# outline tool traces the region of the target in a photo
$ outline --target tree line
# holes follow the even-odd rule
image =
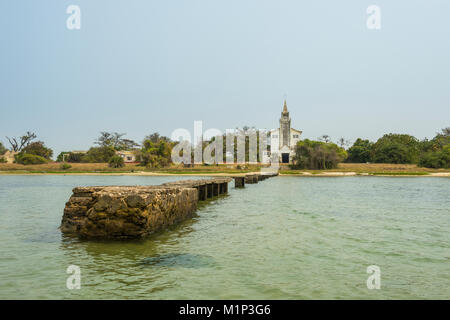
[[[355,141],[351,147],[346,150],[344,147],[347,143],[345,139],[341,138],[338,143],[340,146],[330,141],[329,136],[325,135],[321,137],[321,141],[303,140],[296,145],[293,168],[304,169],[329,169],[336,168],[339,162],[358,163],[380,163],[403,164],[417,164],[418,166],[430,168],[450,168],[450,127],[442,129],[432,140],[425,139],[421,140],[407,134],[385,134],[375,142],[359,138]]]
[[[72,163],[109,163],[110,167],[124,167],[124,162],[123,158],[117,155],[117,151],[133,151],[136,157],[136,162],[143,166],[154,168],[163,167],[170,164],[171,155],[171,151],[175,143],[171,141],[168,137],[162,136],[158,133],[153,133],[145,137],[141,144],[129,139],[124,138],[125,134],[114,132],[101,132],[99,137],[95,140],[94,145],[86,153],[72,152],[61,152],[56,159],[60,162],[65,161]]]
[[[348,141],[342,138],[337,143],[333,143],[328,135],[324,135],[317,140],[304,139],[297,143],[291,167],[295,169],[334,169],[340,162],[357,163],[368,163],[416,164],[419,166],[431,168],[450,168],[450,127],[441,130],[434,138],[421,140],[407,134],[385,134],[375,142],[359,138],[347,150]],[[172,149],[177,143],[155,132],[145,137],[141,143],[125,138],[125,133],[109,132],[101,132],[99,137],[94,141],[94,145],[86,152],[61,152],[55,161],[73,163],[109,163],[111,167],[120,167],[124,166],[123,158],[117,155],[117,151],[132,150],[136,157],[136,161],[141,165],[153,168],[165,167],[171,164],[171,157]],[[50,161],[53,155],[53,150],[46,146],[44,142],[37,139],[37,135],[32,132],[28,132],[17,138],[7,138],[10,145],[10,150],[15,152],[15,163],[24,164],[41,164]],[[0,141],[0,162],[6,162],[4,155],[8,150]],[[249,161],[249,138],[245,136],[245,161]],[[223,160],[226,161],[226,145],[228,136],[223,135]],[[247,126],[242,129],[237,130],[238,134],[246,135],[252,129]],[[234,140],[234,161],[236,161],[236,140]],[[260,133],[257,131],[257,148],[259,148]],[[203,150],[215,137],[208,142],[204,141],[202,146]],[[259,149],[257,153],[259,162]]]
[[[86,152],[61,152],[57,157],[56,162],[79,163],[108,163],[112,167],[124,167],[124,162],[123,158],[117,155],[117,152],[126,150],[135,153],[136,159],[141,165],[155,168],[170,165],[171,151],[175,143],[168,138],[155,132],[145,137],[141,144],[126,138],[124,133],[110,132],[100,132],[100,136],[94,141],[94,145]],[[17,138],[7,138],[10,144],[10,150],[15,152],[14,161],[15,163],[27,165],[36,164],[43,164],[51,161],[54,151],[46,146],[43,141],[36,141],[37,135],[31,132],[28,132],[22,136]],[[8,150],[0,141],[0,162],[6,162],[4,155]]]

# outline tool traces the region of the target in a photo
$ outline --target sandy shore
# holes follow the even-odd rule
[[[88,173],[84,172],[79,173],[77,172],[46,173],[46,172],[39,173],[33,172],[34,173],[24,172],[4,171],[0,171],[0,176],[5,175],[61,175],[65,176],[68,175],[105,176],[218,176],[225,177],[242,176],[249,173],[238,173],[240,174],[232,173],[175,173],[153,172],[117,172],[119,173],[108,172],[104,173],[100,172],[92,172]]]
[[[79,173],[75,172],[47,173],[46,172],[38,173],[6,171],[0,171],[0,176],[5,175],[64,175],[62,176],[71,175],[94,176],[169,176],[208,176],[229,177],[242,176],[248,174],[258,174],[261,172],[237,173],[175,173],[153,172],[146,172],[142,171],[138,172],[121,172],[115,173],[109,172],[105,173],[99,172],[92,172],[88,173],[84,172]],[[450,177],[450,172],[432,172],[425,174],[416,174],[418,175],[410,174],[385,174],[379,173],[375,174],[371,173],[351,172],[331,172],[313,173],[304,171],[304,172],[279,174],[279,176],[314,177],[335,177],[358,176],[375,176],[398,177]]]
[[[353,176],[374,176],[397,177],[410,177],[408,176],[415,177],[450,177],[450,172],[429,173],[425,174],[415,174],[417,175],[411,174],[377,174],[368,173],[346,172],[330,172],[313,174],[309,172],[301,172],[293,174],[280,174],[280,176],[307,176],[311,177],[322,176],[330,177]]]

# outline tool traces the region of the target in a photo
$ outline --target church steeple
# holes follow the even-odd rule
[[[285,98],[284,102],[283,111],[282,113],[284,114],[288,113],[287,107],[287,103]]]
[[[280,149],[284,146],[290,147],[290,130],[291,120],[289,116],[289,112],[288,112],[286,99],[285,98],[284,103],[283,110],[281,114],[280,123]]]

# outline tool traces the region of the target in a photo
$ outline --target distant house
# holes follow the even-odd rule
[[[137,162],[136,159],[136,155],[134,151],[116,151],[116,155],[117,155],[123,158],[125,163],[133,163]]]
[[[15,159],[15,155],[19,153],[18,152],[10,151],[6,151],[6,153],[2,156],[0,157],[4,157],[6,159],[6,163],[13,163]]]

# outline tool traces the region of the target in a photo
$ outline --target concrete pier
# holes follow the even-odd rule
[[[169,226],[182,221],[192,216],[197,208],[198,202],[228,193],[228,183],[233,179],[226,177],[220,178],[176,181],[154,186],[114,186],[78,187],[73,189],[73,193],[65,207],[60,229],[64,233],[77,235],[81,238],[94,239],[116,239],[141,238],[165,229]],[[279,173],[252,173],[234,177],[235,188],[243,188],[247,184],[255,184]]]
[[[216,178],[212,179],[190,180],[185,180],[173,182],[165,183],[161,186],[176,187],[182,187],[193,188],[197,189],[198,193],[198,197],[199,201],[203,201],[215,196],[217,196],[228,192],[228,184],[231,180],[231,178]]]
[[[279,174],[276,172],[268,172],[264,173],[252,173],[239,176],[235,176],[233,177],[235,185],[235,188],[244,188],[246,183],[247,184],[254,184],[274,176],[276,176]]]
[[[235,176],[237,177],[233,177],[235,185],[235,188],[244,188],[245,186],[245,176]]]
[[[95,239],[108,239],[141,238],[156,232],[191,217],[197,208],[198,201],[202,201],[228,192],[228,183],[233,179],[229,178],[219,178],[215,179],[187,180],[168,183],[156,186],[118,186],[78,187],[73,189],[73,193],[65,207],[61,225],[61,232],[69,234],[73,234],[82,238]]]
[[[247,174],[245,177],[245,183],[248,184],[253,184],[258,183],[259,180],[260,182],[260,178],[261,174]]]

